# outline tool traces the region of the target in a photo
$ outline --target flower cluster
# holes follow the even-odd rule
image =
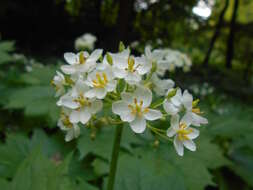
[[[88,52],[83,51],[76,54],[72,53],[65,53],[64,57],[67,64],[61,67],[61,72],[57,71],[52,83],[55,87],[56,91],[56,97],[59,97],[57,104],[62,110],[58,125],[63,130],[67,133],[65,138],[66,142],[78,137],[80,133],[80,124],[88,127],[96,120],[105,120],[117,124],[128,123],[134,133],[143,133],[148,128],[156,135],[168,139],[174,137],[174,145],[178,154],[182,156],[184,152],[184,147],[194,152],[196,147],[192,139],[196,138],[199,134],[198,130],[189,126],[200,126],[207,123],[207,119],[201,116],[202,113],[198,107],[198,100],[194,100],[191,94],[186,89],[184,92],[179,88],[174,87],[174,82],[170,79],[161,79],[169,68],[164,62],[164,51],[158,50],[145,49],[145,53],[138,57],[131,54],[130,49],[125,47],[121,44],[119,53],[106,53],[103,57],[103,50],[99,49],[94,50],[90,55]],[[157,128],[153,126],[152,122],[157,120],[170,118],[171,122],[165,127],[168,129]],[[109,107],[115,115],[105,117],[97,113]]]

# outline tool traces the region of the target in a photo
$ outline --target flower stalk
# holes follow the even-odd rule
[[[110,166],[109,177],[108,181],[107,190],[113,190],[114,186],[115,179],[117,167],[118,158],[119,154],[121,138],[123,129],[123,124],[119,124],[121,125],[117,125],[114,137],[113,149],[112,152]]]

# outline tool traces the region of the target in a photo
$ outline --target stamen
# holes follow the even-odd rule
[[[189,139],[188,135],[194,131],[191,129],[186,129],[187,127],[188,126],[184,123],[180,123],[179,126],[179,130],[177,132],[179,139],[179,140],[183,141],[184,140],[189,140]]]
[[[128,60],[128,71],[133,72],[135,71],[134,64],[135,66],[135,60],[131,57],[129,57]]]
[[[192,108],[192,112],[198,114],[202,114],[204,113],[200,111],[200,108]]]
[[[84,53],[82,51],[79,55],[79,60],[80,64],[84,64],[86,60],[85,56],[84,58]]]
[[[96,76],[97,80],[93,79],[92,82],[93,86],[97,88],[104,88],[108,82],[107,75],[104,73],[102,73],[102,78],[100,74],[101,73],[96,73]]]

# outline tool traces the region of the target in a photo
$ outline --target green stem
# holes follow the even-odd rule
[[[116,127],[116,129],[114,139],[113,149],[112,151],[110,167],[109,177],[108,181],[107,190],[113,190],[114,186],[115,177],[117,166],[118,157],[120,148],[120,144],[122,133],[123,128],[123,124],[121,124]]]

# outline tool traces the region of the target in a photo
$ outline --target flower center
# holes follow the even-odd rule
[[[75,102],[79,103],[81,107],[90,106],[91,104],[86,97],[84,97],[81,93],[78,98],[74,99]]]
[[[86,60],[86,57],[85,57],[83,52],[82,51],[79,55],[79,62],[80,64],[84,64]]]
[[[134,101],[134,105],[131,105],[131,104],[127,106],[131,109],[131,113],[135,115],[137,114],[138,116],[142,116],[143,114],[148,112],[150,110],[147,108],[142,109],[144,108],[142,108],[143,104],[143,100],[140,100],[139,105],[137,100],[135,97]]]
[[[93,80],[92,81],[93,86],[97,88],[104,88],[108,82],[107,75],[104,73],[102,73],[102,77],[100,73],[97,73],[96,76],[96,81],[95,79]]]
[[[192,129],[187,129],[187,125],[184,123],[180,123],[179,126],[179,128],[177,132],[179,139],[179,140],[183,141],[184,140],[189,140],[188,134],[189,135],[191,132],[192,134]]]
[[[62,114],[63,119],[62,120],[63,125],[67,127],[68,128],[72,128],[73,126],[74,125],[70,122],[69,117],[64,114]]]
[[[54,80],[51,80],[51,85],[56,89],[54,90],[59,91],[60,90],[60,86],[56,84]]]

